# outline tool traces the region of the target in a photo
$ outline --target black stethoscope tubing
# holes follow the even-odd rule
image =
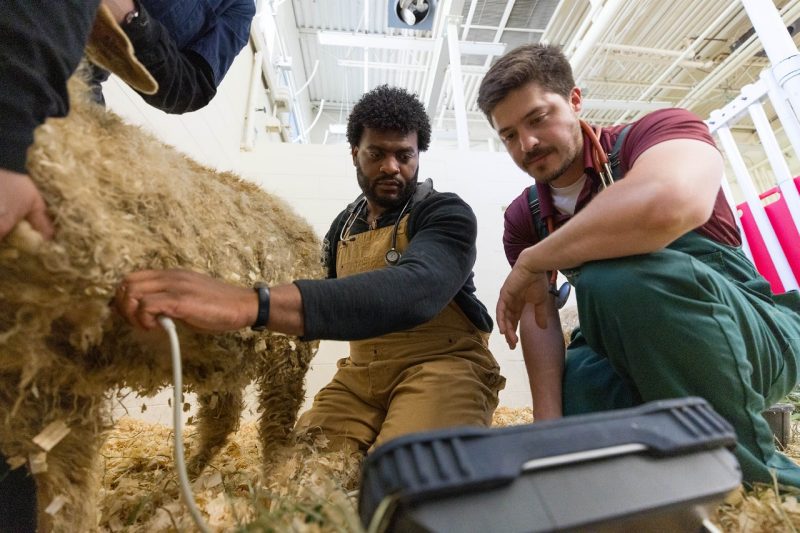
[[[397,236],[401,219],[406,212],[411,202],[413,195],[408,198],[394,224],[391,241],[391,246],[385,254],[384,258],[387,265],[392,266],[396,265],[402,257],[402,253],[397,250]],[[340,232],[339,241],[346,242],[352,240],[349,233],[359,214],[366,204],[366,198],[362,198],[351,211]]]

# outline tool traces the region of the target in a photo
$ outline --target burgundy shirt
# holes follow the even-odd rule
[[[706,124],[694,114],[684,109],[664,109],[650,113],[633,123],[627,134],[620,152],[620,159],[623,175],[631,167],[642,153],[656,144],[673,139],[695,139],[716,146]],[[540,241],[534,228],[528,202],[528,187],[523,192],[509,206],[505,212],[505,226],[503,242],[508,261],[513,266],[521,252]],[[741,238],[732,212],[720,187],[711,216],[707,222],[698,228],[697,232],[715,241],[732,246],[741,246]],[[587,179],[577,201],[575,212],[580,211],[598,192],[600,181],[599,175],[592,165],[591,141],[584,135],[584,163]],[[545,184],[535,184],[538,192],[542,218],[553,215],[556,228],[565,223],[572,216],[559,213],[554,207],[549,186]],[[625,125],[621,125],[601,129],[600,142],[606,152],[611,152],[618,135]]]

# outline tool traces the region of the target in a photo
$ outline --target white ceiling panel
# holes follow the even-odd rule
[[[273,9],[282,9],[281,3],[291,4],[302,57],[293,58],[293,68],[308,77],[317,69],[307,89],[314,113],[322,101],[335,116],[345,115],[365,91],[383,83],[402,86],[424,98],[432,90],[429,110],[439,129],[451,139],[457,113],[463,112],[453,106],[452,59],[438,60],[437,48],[446,50],[446,27],[454,21],[463,48],[469,43],[497,43],[509,50],[518,45],[540,41],[561,45],[572,61],[579,86],[590,103],[583,115],[590,122],[609,124],[635,119],[657,104],[687,107],[703,117],[731,100],[745,84],[753,82],[768,64],[739,0],[437,0],[433,9],[433,29],[421,31],[388,27],[389,1],[361,0],[261,0]],[[470,141],[483,144],[491,134],[475,104],[480,79],[498,56],[463,54],[459,56]],[[774,3],[790,27],[800,19],[800,0],[779,0]],[[338,44],[320,44],[321,32]],[[329,128],[323,120],[320,128]]]

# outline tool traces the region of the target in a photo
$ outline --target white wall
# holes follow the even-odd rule
[[[150,107],[120,81],[112,77],[103,87],[108,107],[129,122],[136,124],[212,168],[235,171],[283,198],[310,223],[321,238],[337,213],[359,193],[348,147],[344,144],[310,145],[274,143],[275,135],[268,135],[263,127],[263,113],[256,114],[258,133],[254,151],[240,151],[253,54],[246,48],[236,60],[210,105],[202,110],[180,116],[171,116]],[[458,152],[437,148],[435,143],[430,151],[421,155],[420,178],[432,177],[437,190],[456,192],[473,207],[479,221],[478,257],[475,269],[477,293],[492,315],[500,285],[509,271],[501,244],[503,208],[530,182],[529,178],[516,168],[506,154],[486,151]],[[520,349],[510,351],[496,331],[491,338],[491,347],[509,383],[501,394],[501,406],[530,406],[530,395]],[[308,405],[314,393],[329,380],[335,369],[335,360],[347,354],[347,343],[325,341],[322,345],[308,377]],[[130,415],[170,424],[171,416],[167,403],[170,390],[153,399],[128,398],[125,403]],[[263,94],[259,94],[255,106],[263,105]],[[147,405],[147,411],[141,413],[142,404]]]

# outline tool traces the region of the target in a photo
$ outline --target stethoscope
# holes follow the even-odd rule
[[[600,184],[602,191],[614,183],[613,176],[609,161],[608,156],[600,144],[599,137],[601,130],[599,126],[595,131],[584,120],[579,120],[582,131],[587,135],[592,143],[592,157],[593,167],[597,170],[600,177]],[[571,292],[571,286],[569,282],[565,282],[559,287],[557,287],[557,279],[558,271],[555,269],[551,272],[549,284],[549,293],[555,297],[555,302],[557,309],[563,308],[567,301]],[[552,234],[555,230],[553,215],[550,215],[544,218],[547,225],[548,234]]]
[[[402,257],[401,253],[397,248],[397,236],[400,222],[411,202],[413,195],[408,198],[408,199],[401,210],[394,224],[391,241],[391,246],[386,252],[384,258],[387,265],[392,266],[397,265]],[[362,198],[355,206],[350,209],[349,215],[340,233],[340,241],[345,242],[352,241],[355,237],[349,236],[353,225],[366,204],[366,198]]]

